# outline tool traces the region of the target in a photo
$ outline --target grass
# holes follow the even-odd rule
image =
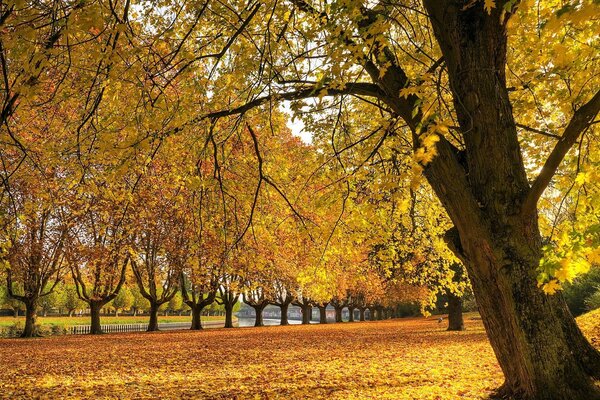
[[[43,325],[67,326],[84,325],[90,325],[90,316],[74,317],[54,317],[56,316],[43,317],[39,316],[37,323]],[[101,316],[101,324],[125,324],[148,323],[149,318],[146,314],[139,316]],[[191,322],[191,316],[159,316],[159,323],[184,322]],[[17,322],[24,324],[26,318],[21,316],[17,318],[11,317],[0,317],[0,327],[6,327],[14,325]],[[203,316],[202,321],[221,321],[225,318],[221,316]]]

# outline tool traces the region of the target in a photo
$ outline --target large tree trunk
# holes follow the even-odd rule
[[[202,326],[201,321],[202,307],[198,307],[197,305],[191,307],[192,320],[191,329],[192,330],[199,330],[203,329]]]
[[[18,318],[19,310],[18,308],[13,308],[13,316],[14,318]]]
[[[462,308],[462,297],[456,296],[453,292],[447,291],[448,305],[448,331],[461,331],[465,330]]]
[[[158,322],[158,312],[160,305],[156,303],[152,302],[151,301],[150,309],[149,314],[150,312],[150,317],[148,326],[147,331],[150,332],[155,331],[159,331]]]
[[[263,315],[264,305],[258,305],[260,306],[255,306],[253,307],[255,311],[255,322],[254,326],[256,327],[260,327],[264,326]]]
[[[365,309],[364,307],[360,307],[359,310],[359,321],[364,322],[365,320]]]
[[[233,304],[228,303],[230,302],[225,302],[224,306],[225,308],[225,323],[224,327],[227,328],[233,328]]]
[[[349,314],[349,318],[348,322],[354,322],[355,320],[354,315],[355,307],[348,307]]]
[[[281,312],[280,321],[280,325],[289,325],[288,317],[288,313],[289,303],[285,302],[280,305]]]
[[[94,301],[90,301],[89,304],[90,308],[91,322],[90,334],[102,334],[103,332],[101,327],[100,318],[100,313],[102,308],[104,304],[101,302]]]
[[[326,307],[327,306],[318,306],[319,310],[319,323],[322,324],[327,324]]]
[[[496,6],[488,14],[480,1],[465,7],[465,2],[457,0],[424,0],[438,44],[443,54],[457,117],[464,141],[464,154],[453,149],[444,138],[436,144],[437,156],[425,168],[426,177],[444,205],[457,230],[461,249],[454,250],[464,261],[490,342],[505,376],[505,383],[499,392],[503,395],[526,399],[552,400],[557,399],[585,400],[600,399],[600,391],[591,378],[600,374],[600,354],[588,345],[566,309],[560,295],[550,296],[537,287],[537,269],[542,253],[542,243],[535,206],[520,150],[518,137],[506,83],[507,18],[511,15],[504,10],[504,1],[496,1]],[[419,134],[414,123],[412,129]]]
[[[303,305],[301,306],[302,316],[302,323],[303,325],[312,323],[311,322],[312,316],[312,306],[308,305]]]
[[[31,299],[25,302],[26,310],[26,314],[25,325],[24,330],[21,337],[26,338],[36,336],[37,306],[37,299]]]

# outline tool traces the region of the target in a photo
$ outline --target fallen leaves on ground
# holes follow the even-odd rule
[[[291,399],[310,398],[347,399],[483,399],[502,383],[503,378],[480,321],[468,320],[466,332],[445,332],[435,319],[418,318],[387,321],[322,325],[207,330],[198,332],[187,331],[56,337],[31,340],[0,340],[0,397],[15,399],[58,398],[127,399],[131,398],[214,399]]]

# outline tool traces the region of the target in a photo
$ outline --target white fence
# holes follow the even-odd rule
[[[148,327],[148,323],[140,323],[136,324],[113,324],[101,325],[101,330],[105,333],[115,333],[138,332],[146,331]],[[159,323],[158,326],[160,330],[174,330],[191,329],[191,322],[177,322],[175,323]],[[70,327],[67,331],[68,334],[89,334],[91,329],[91,325],[78,325]]]

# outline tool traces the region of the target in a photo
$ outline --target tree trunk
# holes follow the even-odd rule
[[[256,327],[260,327],[264,326],[263,315],[264,306],[262,305],[258,305],[260,306],[255,306],[253,307],[255,311],[255,322],[254,326]]]
[[[150,314],[150,317],[148,326],[147,330],[148,332],[159,331],[158,322],[158,313],[159,307],[160,305],[153,302],[151,302],[149,314]]]
[[[369,311],[369,316],[368,320],[370,321],[374,321],[376,318],[375,312],[374,308],[370,308],[368,309]]]
[[[25,302],[26,310],[26,317],[24,330],[21,337],[26,338],[34,337],[38,333],[36,332],[37,310],[37,299],[33,299]]]
[[[338,323],[342,323],[343,321],[342,314],[343,308],[341,307],[336,307],[335,310],[335,322]]]
[[[319,323],[322,324],[327,324],[326,306],[318,306],[319,310],[319,318],[320,316]]]
[[[227,328],[233,328],[233,306],[234,305],[227,302],[224,304],[225,310],[225,323],[224,327]]]
[[[18,318],[19,310],[18,308],[13,308],[13,316],[14,318]]]
[[[454,107],[464,141],[464,154],[458,153],[443,138],[436,143],[437,156],[425,167],[425,175],[450,216],[458,233],[460,248],[453,251],[464,261],[490,342],[505,376],[505,383],[498,393],[502,396],[536,400],[584,400],[600,399],[600,390],[591,379],[600,375],[600,353],[589,346],[566,309],[561,295],[549,296],[537,287],[537,270],[542,254],[542,243],[536,210],[531,208],[530,200],[532,193],[519,144],[519,140],[506,82],[507,20],[510,15],[500,3],[488,13],[480,2],[470,7],[463,7],[465,2],[454,0],[425,0],[424,3],[443,57],[454,101]],[[420,133],[414,123],[412,128],[417,137]]]
[[[69,310],[68,312],[68,316],[71,317],[73,317],[74,310]]]
[[[289,303],[285,302],[280,305],[281,312],[280,321],[280,325],[289,325],[288,317],[288,313]]]
[[[302,324],[309,324],[311,323],[312,315],[312,306],[308,305],[302,305],[301,309],[302,313]]]
[[[377,320],[383,320],[383,308],[381,307],[377,307],[376,310],[376,314]]]
[[[94,301],[89,302],[91,319],[91,323],[90,334],[102,334],[103,332],[101,327],[100,318],[100,314],[103,304],[100,302]]]
[[[365,309],[366,308],[362,307],[360,308],[359,309],[359,321],[364,322],[365,320]]]
[[[353,322],[355,321],[354,316],[355,307],[348,307],[349,314],[349,318],[348,322]]]
[[[192,307],[191,306],[192,321],[191,330],[199,330],[203,329],[201,322],[202,307],[196,305]]]
[[[447,291],[448,303],[448,331],[461,331],[465,330],[462,308],[462,297],[456,296],[453,292]]]

